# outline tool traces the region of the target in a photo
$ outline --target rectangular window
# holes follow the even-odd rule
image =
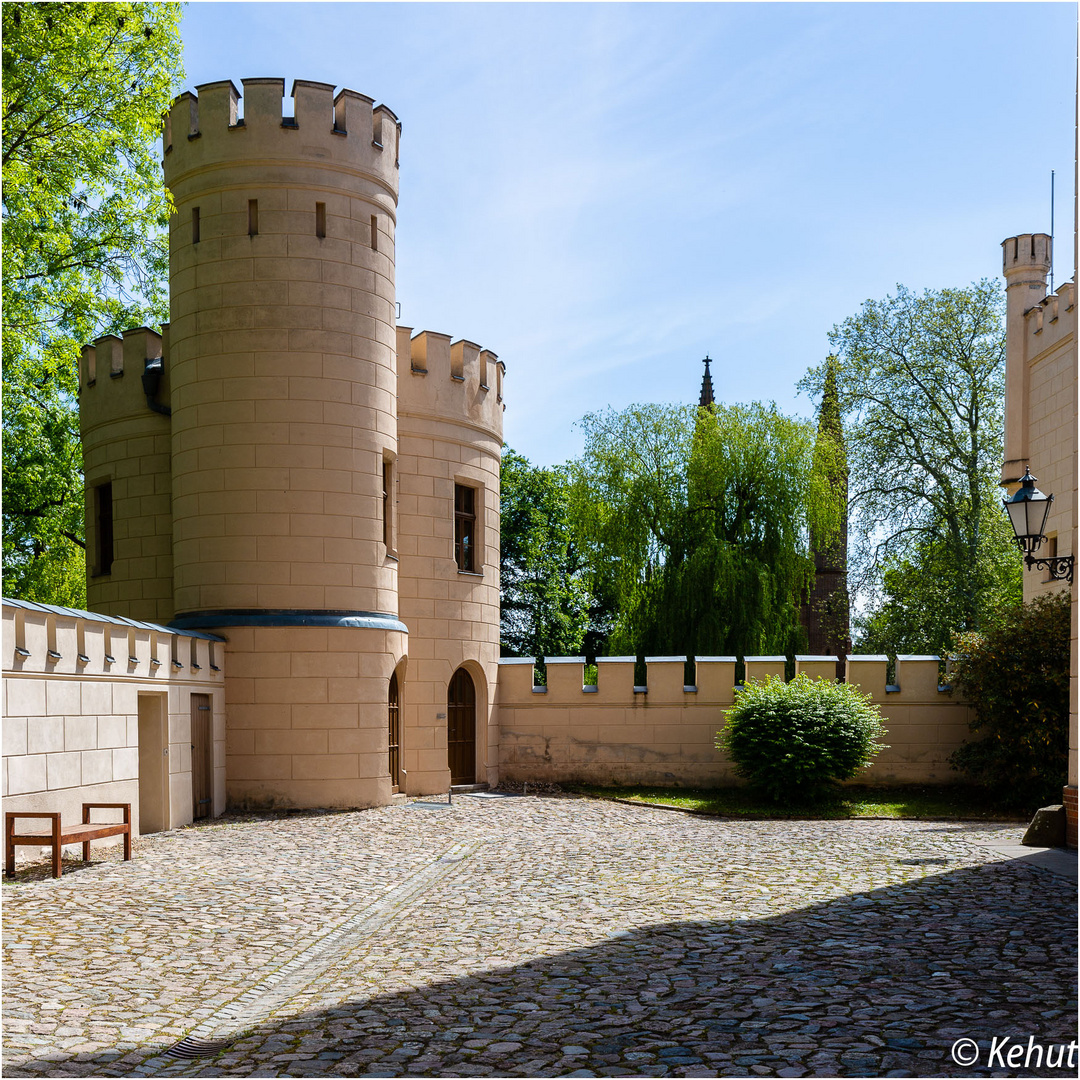
[[[1057,557],[1058,549],[1058,537],[1056,533],[1051,535],[1047,535],[1045,543],[1045,552],[1041,551],[1036,553],[1037,557],[1052,559]],[[1048,568],[1043,579],[1044,582],[1049,582],[1054,580]]]
[[[378,251],[378,224],[377,217],[372,215],[370,219],[371,238],[371,249],[374,251]]]
[[[315,215],[316,219],[316,236],[321,239],[326,237],[326,204],[321,202],[317,202]]]
[[[249,236],[257,235],[259,231],[258,214],[258,200],[249,200],[248,205],[249,227]]]
[[[455,485],[455,559],[459,572],[476,572],[476,489],[461,485]]]
[[[110,575],[114,556],[113,517],[113,502],[111,481],[95,486],[95,516],[97,536],[96,559],[96,574],[101,575]]]
[[[193,207],[191,219],[192,229],[192,242],[197,245],[200,241],[200,207]]]

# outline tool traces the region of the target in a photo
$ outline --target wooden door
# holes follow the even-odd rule
[[[475,780],[475,690],[473,682],[466,669],[458,669],[452,678],[448,690],[448,760],[451,776],[451,784],[473,784]]]
[[[213,749],[212,713],[209,694],[191,694],[191,740],[192,764],[193,819],[198,820],[212,815]]]
[[[399,792],[400,784],[400,708],[398,678],[395,671],[391,676],[389,685],[388,702],[388,735],[389,757],[389,772],[393,793]]]

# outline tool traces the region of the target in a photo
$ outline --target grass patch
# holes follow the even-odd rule
[[[773,803],[744,787],[702,789],[635,786],[613,788],[588,785],[563,785],[564,789],[592,797],[658,804],[730,817],[752,819],[838,819],[871,818],[979,820],[1027,822],[1033,813],[1001,809],[987,791],[962,785],[883,787],[863,785],[851,785],[838,789],[835,793],[809,803]]]

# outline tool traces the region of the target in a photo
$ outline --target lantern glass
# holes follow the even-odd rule
[[[1004,501],[1016,539],[1025,551],[1031,551],[1038,547],[1045,535],[1045,525],[1053,499],[1053,495],[1047,496],[1035,487],[1035,478],[1027,471],[1021,482],[1021,486],[1011,498]]]

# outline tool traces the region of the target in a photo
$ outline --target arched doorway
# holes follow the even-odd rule
[[[398,678],[395,671],[390,678],[388,694],[388,727],[389,771],[392,793],[398,793],[400,785],[400,706]]]
[[[475,762],[476,756],[475,727],[476,697],[474,684],[468,672],[462,668],[454,673],[448,688],[448,761],[451,777],[451,784],[473,784],[475,780]]]

